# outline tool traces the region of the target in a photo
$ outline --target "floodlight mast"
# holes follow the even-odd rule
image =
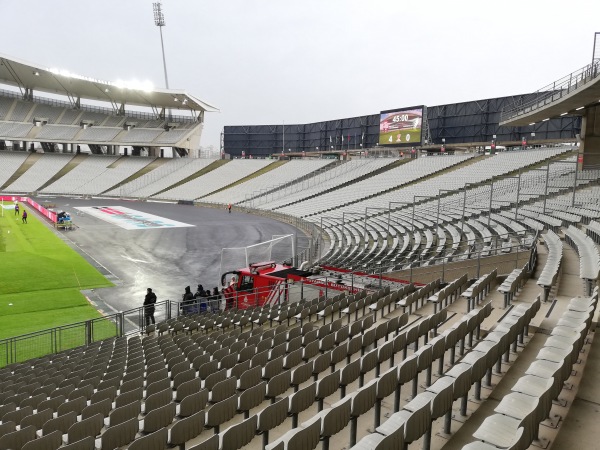
[[[163,38],[162,32],[162,28],[165,24],[164,13],[163,15],[162,7],[160,2],[153,3],[154,19],[155,25],[159,27],[162,53],[165,82],[166,88],[169,89],[165,54]]]

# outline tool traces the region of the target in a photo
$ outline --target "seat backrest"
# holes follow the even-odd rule
[[[316,397],[318,399],[323,399],[328,397],[339,389],[340,381],[340,369],[323,377],[317,382]]]
[[[72,411],[63,415],[47,421],[42,427],[42,434],[45,435],[57,430],[61,431],[62,434],[67,434],[69,428],[76,422],[77,418],[77,413]]]
[[[166,447],[168,436],[168,431],[166,427],[152,433],[142,437],[134,440],[128,448],[128,450],[162,450]]]
[[[70,400],[76,399],[82,396],[87,400],[89,400],[94,392],[94,387],[90,384],[87,385],[76,389],[75,389],[69,393],[68,398]]]
[[[147,415],[151,411],[161,407],[167,404],[172,401],[172,391],[170,387],[169,387],[147,397],[145,401],[145,406],[144,410]]]
[[[375,368],[378,362],[378,350],[379,349],[375,348],[360,358],[360,373],[365,374]]]
[[[215,385],[221,381],[225,380],[227,377],[227,369],[221,369],[207,376],[205,380],[204,387],[205,388],[209,390],[212,390]]]
[[[128,444],[134,440],[139,428],[139,423],[137,418],[132,418],[117,425],[108,427],[101,436],[101,448],[106,449],[114,449]]]
[[[197,392],[186,396],[180,403],[179,416],[182,417],[188,417],[198,412],[204,408],[208,402],[209,392],[207,389],[203,389]]]
[[[21,450],[54,450],[59,448],[62,443],[62,433],[57,430],[44,436],[28,442],[24,444]]]
[[[243,411],[248,411],[257,406],[261,404],[265,397],[267,384],[264,380],[256,385],[246,390],[239,394],[238,403],[238,410]]]
[[[431,408],[429,403],[426,403],[410,414],[406,422],[405,429],[405,441],[409,443],[418,440],[427,430],[431,425]]]
[[[321,422],[320,418],[316,418],[309,425],[303,428],[297,428],[296,431],[289,440],[286,448],[289,450],[311,450],[317,447],[320,440]]]
[[[12,421],[16,423],[20,423],[24,418],[33,414],[33,409],[30,405],[26,407],[20,409],[8,412],[1,418],[3,422],[7,421],[8,422]]]
[[[36,430],[40,430],[45,422],[53,418],[53,413],[52,409],[48,408],[47,409],[40,411],[35,414],[30,415],[23,418],[20,423],[20,427],[21,429],[31,425],[35,426]]]
[[[331,365],[336,364],[341,362],[346,359],[348,352],[348,346],[347,342],[345,342],[334,347],[331,353]]]
[[[377,399],[383,399],[388,396],[392,394],[395,390],[397,386],[398,382],[398,371],[397,367],[392,367],[378,377],[377,387],[376,390]]]
[[[269,398],[273,399],[280,395],[284,394],[289,388],[292,382],[292,371],[288,369],[273,377],[267,382],[265,395]],[[306,363],[307,368],[304,370],[307,372],[307,376],[310,377],[310,363]],[[301,374],[302,375],[304,374],[300,373],[298,375],[299,379]]]
[[[255,354],[251,359],[251,367],[264,366],[268,361],[268,357],[269,351],[268,349]]]
[[[433,361],[438,359],[444,354],[446,349],[445,336],[439,335],[429,342],[432,349],[432,357]]]
[[[451,410],[453,402],[453,385],[448,385],[435,395],[431,402],[431,415],[433,420],[441,417]]]
[[[340,386],[346,386],[350,384],[359,378],[360,374],[361,364],[361,359],[356,359],[342,368],[340,374]]]
[[[377,354],[378,362],[381,363],[391,358],[391,357],[394,353],[394,344],[392,340],[388,340],[390,341],[386,342],[378,347]]]
[[[374,379],[352,394],[351,415],[353,417],[358,417],[370,410],[374,406],[376,399],[376,395],[377,379]]]
[[[412,380],[417,374],[418,368],[417,364],[418,360],[417,356],[413,354],[409,356],[401,362],[398,368],[398,382],[401,384],[407,383],[407,382]]]
[[[141,404],[140,400],[136,400],[126,405],[116,408],[110,412],[109,417],[109,427],[112,427],[127,421],[128,420],[133,417],[137,418],[141,411]]]
[[[214,403],[224,400],[234,395],[236,391],[237,381],[236,377],[229,377],[224,380],[219,382],[215,384],[211,391],[210,401]]]
[[[361,350],[362,346],[362,336],[363,335],[359,334],[357,335],[352,337],[348,342],[348,355],[352,355],[356,353]]]
[[[432,365],[432,345],[427,345],[421,348],[414,354],[417,356],[418,360],[417,364],[419,373],[420,372],[428,368]]]
[[[192,353],[189,354],[188,357],[192,358],[192,364],[193,368],[197,370],[204,364],[208,363],[211,359],[211,355],[208,353],[203,353],[203,350],[198,349],[200,350],[197,351],[202,353],[198,354],[197,354],[192,357]]]
[[[281,372],[283,369],[283,356],[279,356],[267,362],[264,366],[262,377],[268,379],[269,379]]]
[[[307,409],[314,403],[316,395],[316,383],[314,382],[290,395],[289,400],[290,401],[289,408],[289,413],[298,414],[303,411]]]
[[[91,404],[83,409],[81,415],[82,420],[90,417],[96,414],[102,414],[103,418],[107,417],[112,409],[112,404],[111,399],[107,398],[105,399]]]
[[[117,389],[114,385],[103,390],[93,393],[90,397],[90,404],[96,403],[101,401],[105,399],[110,399],[111,403],[114,400],[117,394]],[[142,379],[136,383],[139,385]],[[135,384],[130,382],[131,385]]]
[[[286,420],[288,411],[289,403],[288,397],[285,397],[275,403],[269,405],[258,414],[257,431],[262,432],[268,431],[282,424]]]
[[[145,415],[143,429],[144,433],[151,433],[156,431],[171,424],[176,413],[176,406],[174,402],[172,402],[153,410]]]
[[[214,360],[212,360],[199,366],[198,371],[198,375],[201,379],[205,379],[210,375],[215,373],[218,369],[218,361]]]
[[[193,447],[189,448],[189,450],[219,450],[220,436],[219,434],[216,434],[199,444]]]
[[[43,393],[39,393],[23,400],[20,404],[19,406],[22,408],[27,406],[31,406],[32,408],[36,409],[40,402],[41,402],[47,398],[47,394]]]
[[[124,406],[136,400],[141,400],[143,396],[143,388],[139,387],[134,390],[123,393],[119,395],[115,398],[115,407],[119,407]]]
[[[250,442],[254,437],[256,433],[257,423],[257,416],[255,415],[239,423],[228,428],[228,429],[221,433],[221,450],[237,450],[250,443]]]
[[[312,374],[313,361],[309,361],[305,363],[298,366],[294,369],[292,369],[291,376],[291,385],[297,386],[308,380]]]
[[[441,335],[445,337],[445,350],[449,350],[455,346],[458,340],[458,329],[456,328],[451,328],[447,330]]]
[[[184,445],[186,441],[194,438],[200,434],[204,428],[205,422],[205,410],[201,410],[187,417],[176,422],[171,429],[171,434],[169,443],[170,445],[179,446]]]
[[[213,405],[206,413],[206,427],[214,427],[222,424],[234,417],[236,413],[238,400],[236,395],[234,395],[229,398]]]
[[[16,423],[12,421],[8,421],[4,422],[4,420],[0,425],[0,437],[1,437],[16,430]]]
[[[68,442],[73,443],[89,436],[94,438],[99,435],[104,423],[104,418],[102,414],[97,414],[75,423],[68,429]]]
[[[177,388],[176,393],[176,401],[180,402],[187,396],[192,394],[201,390],[201,381],[198,377],[180,384]]]
[[[331,352],[327,352],[317,356],[314,360],[312,374],[318,374],[323,372],[329,368],[331,363]]]
[[[36,426],[31,425],[17,431],[11,432],[6,434],[0,438],[0,450],[19,450],[28,442],[33,441],[36,437]]]
[[[292,368],[296,366],[302,362],[302,354],[303,350],[302,348],[298,348],[294,350],[289,352],[284,358],[283,365],[284,368],[288,369]]]
[[[331,405],[331,408],[327,409],[320,413],[322,421],[321,428],[321,435],[324,437],[331,437],[345,428],[350,420],[351,416],[351,410],[352,398],[345,398]]]

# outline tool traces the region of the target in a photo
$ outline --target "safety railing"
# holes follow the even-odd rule
[[[61,326],[0,340],[0,367],[56,353],[109,338],[122,336],[143,331],[145,327],[144,308],[140,307],[126,311],[80,322]],[[171,301],[167,300],[155,304],[155,311],[154,316],[157,323],[168,319],[172,317],[173,306]]]
[[[583,67],[540,89],[532,94],[534,98],[530,98],[526,101],[518,101],[509,106],[501,111],[500,118],[501,123],[532,112],[560,99],[587,84],[596,80],[600,73],[600,60],[595,60],[594,62]]]
[[[537,249],[536,245],[538,234],[536,231],[536,235],[521,237],[518,242],[507,245],[493,245],[488,248],[471,251],[453,256],[432,257],[422,256],[412,260],[400,261],[392,263],[384,261],[378,264],[371,264],[365,267],[365,271],[375,274],[391,275],[395,278],[405,279],[411,282],[415,281],[426,282],[436,278],[447,280],[453,279],[466,272],[470,278],[477,278],[487,272],[489,268],[497,268],[499,274],[508,274],[514,269],[522,265],[524,261],[529,263],[532,268],[537,260]]]

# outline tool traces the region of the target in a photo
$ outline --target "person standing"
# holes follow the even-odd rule
[[[152,290],[151,288],[147,288],[147,293],[143,304],[144,306],[144,311],[145,323],[147,327],[151,324],[155,324],[154,311],[155,313],[155,304],[157,300],[156,294]]]
[[[190,314],[194,312],[194,295],[191,291],[190,285],[185,287],[185,292],[182,297],[182,299],[181,308],[184,314]]]
[[[19,215],[19,207],[18,203],[15,203],[15,208],[14,206],[15,214],[15,215]]]
[[[231,213],[231,210],[232,206],[230,202],[228,205],[228,212]]]
[[[27,219],[28,215],[26,211],[27,210],[23,210],[22,219],[22,223],[27,224]]]

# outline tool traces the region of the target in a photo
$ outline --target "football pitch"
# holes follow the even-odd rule
[[[27,224],[22,223],[21,217],[16,215],[13,209],[4,209],[4,215],[0,217],[0,339],[11,337],[58,326],[100,317],[100,313],[91,306],[79,290],[113,286],[110,282],[82,257],[58,238],[47,226],[38,215],[25,205],[21,205],[21,209],[26,209],[29,215]]]

